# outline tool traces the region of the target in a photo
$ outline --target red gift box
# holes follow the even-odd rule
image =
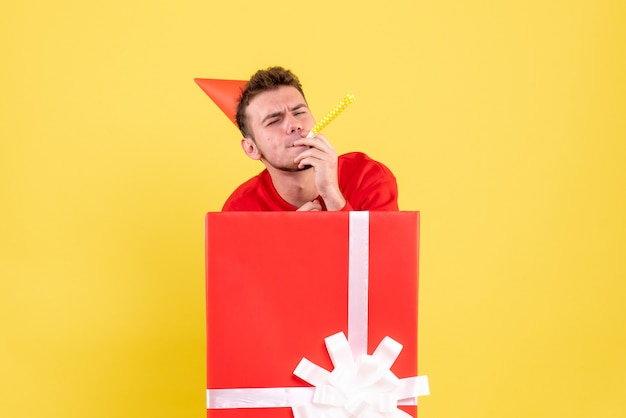
[[[355,358],[360,354],[372,354],[386,335],[403,345],[402,351],[390,368],[395,376],[403,378],[417,376],[418,212],[229,212],[208,214],[206,219],[207,323],[207,414],[212,418],[292,418],[292,404],[309,403],[315,387],[293,373],[303,357],[331,372],[335,367],[323,340],[342,331],[346,335]],[[398,406],[402,410],[416,417],[416,406]],[[426,394],[422,379],[422,394]]]

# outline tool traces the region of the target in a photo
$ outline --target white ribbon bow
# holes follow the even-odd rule
[[[330,372],[304,358],[300,362],[293,373],[316,388],[311,402],[305,404],[292,406],[294,418],[404,418],[412,416],[397,408],[398,404],[415,404],[415,397],[429,394],[427,376],[422,376],[399,379],[390,369],[402,349],[402,345],[389,337],[384,338],[372,355],[361,354],[355,363],[348,341],[342,331],[325,339],[326,344],[334,369]]]

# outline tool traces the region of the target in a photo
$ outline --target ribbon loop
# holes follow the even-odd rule
[[[347,339],[343,332],[339,332],[326,338],[325,339],[325,344],[330,357],[333,364],[336,368],[343,365],[353,365],[354,361],[353,354]]]
[[[293,374],[301,378],[301,379],[314,386],[318,386],[324,384],[328,379],[330,372],[306,359],[307,358],[303,358],[296,367]]]
[[[391,338],[387,336],[383,338],[381,342],[375,350],[373,356],[378,358],[379,360],[385,368],[390,368],[393,364],[399,355],[403,347],[404,346]]]
[[[373,355],[361,354],[355,363],[347,348],[348,344],[344,334],[340,332],[326,338],[326,345],[335,368],[329,372],[303,358],[293,373],[317,387],[308,406],[299,405],[293,408],[295,418],[397,418],[406,416],[397,407],[401,400],[403,404],[416,404],[416,397],[428,393],[427,378],[423,376],[400,379],[390,370],[403,346],[389,337],[385,337],[378,346]]]

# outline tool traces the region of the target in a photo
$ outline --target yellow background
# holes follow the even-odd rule
[[[421,210],[420,374],[429,374],[432,395],[420,400],[420,417],[625,417],[626,369],[626,8],[622,1],[402,1],[370,4],[362,1],[269,2],[151,1],[8,1],[0,4],[0,415],[4,417],[204,417],[204,213],[219,210],[229,191],[262,167],[244,156],[238,145],[238,132],[193,81],[194,77],[245,79],[258,68],[279,64],[294,70],[303,81],[310,105],[319,118],[348,91],[358,100],[324,131],[341,153],[359,149],[386,163],[398,177],[402,210]]]

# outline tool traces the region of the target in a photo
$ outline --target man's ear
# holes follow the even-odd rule
[[[247,137],[241,138],[241,144],[242,148],[248,157],[255,160],[260,160],[262,156],[256,144],[253,139]]]

